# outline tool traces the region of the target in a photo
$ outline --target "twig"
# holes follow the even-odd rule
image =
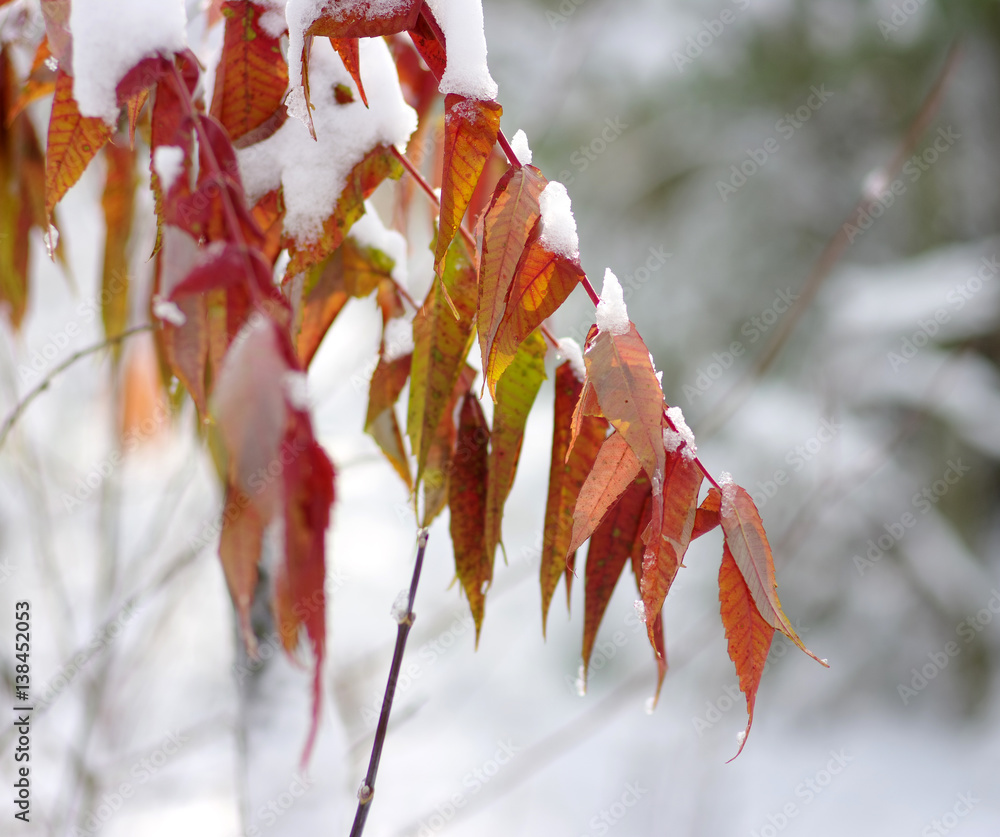
[[[49,387],[55,377],[79,360],[87,356],[117,344],[129,337],[138,333],[152,330],[153,326],[149,323],[128,329],[117,335],[110,337],[98,344],[79,350],[54,368],[46,377],[17,404],[0,429],[0,447],[2,447],[13,426],[33,400]]]
[[[413,606],[428,538],[428,530],[424,527],[418,531],[417,540],[418,548],[408,598],[406,614],[399,620],[396,643],[367,773],[358,793],[359,802],[350,837],[360,837],[363,832],[374,794],[375,781],[385,739],[393,700],[402,663],[403,656],[408,635],[414,620]]]

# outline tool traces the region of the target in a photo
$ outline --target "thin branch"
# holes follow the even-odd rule
[[[14,425],[26,409],[41,393],[47,389],[55,377],[81,359],[85,357],[117,344],[129,337],[139,333],[152,330],[154,325],[145,324],[128,329],[120,334],[108,338],[100,343],[77,351],[57,366],[33,389],[29,391],[8,416],[0,430],[0,447],[1,449]]]
[[[423,528],[418,531],[417,540],[418,549],[408,596],[406,613],[399,619],[396,643],[367,773],[358,793],[359,802],[350,837],[358,837],[362,835],[374,795],[375,781],[388,727],[389,717],[405,650],[407,638],[415,617],[413,606],[428,538],[428,530]]]

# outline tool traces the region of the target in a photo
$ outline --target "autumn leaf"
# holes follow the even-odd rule
[[[573,530],[568,552],[573,552],[588,539],[601,523],[606,515],[632,483],[641,470],[641,466],[633,451],[620,433],[614,431],[603,443],[592,468],[579,492],[573,516]]]
[[[225,18],[224,38],[221,57],[217,65],[211,113],[226,129],[231,139],[235,141],[261,126],[280,109],[288,86],[288,69],[281,52],[280,39],[271,36],[261,25],[260,19],[266,10],[254,2],[237,2],[229,0],[222,5],[222,13]]]
[[[643,546],[640,537],[649,515],[650,481],[644,473],[639,472],[594,532],[591,538],[587,556],[585,574],[585,600],[583,646],[584,678],[585,682],[593,647],[600,624],[622,570],[635,552],[641,554]]]
[[[705,499],[697,509],[694,526],[691,537],[692,541],[712,530],[720,525],[720,517],[721,495],[718,489],[711,487],[708,492]]]
[[[501,539],[501,525],[503,510],[513,482],[519,460],[525,425],[531,408],[545,375],[544,364],[546,344],[540,333],[534,332],[522,345],[515,359],[498,384],[491,439],[485,524],[485,542],[487,554],[492,558]]]
[[[558,366],[555,375],[555,396],[553,440],[542,546],[540,577],[542,600],[543,636],[545,631],[549,606],[560,577],[565,573],[568,603],[575,552],[569,553],[573,522],[573,513],[581,487],[592,470],[600,448],[606,436],[607,422],[599,417],[587,417],[571,449],[570,447],[572,414],[584,384],[569,361]]]
[[[726,543],[743,577],[761,616],[769,625],[783,633],[804,652],[822,664],[828,666],[804,646],[781,607],[777,594],[772,554],[759,513],[749,494],[741,487],[730,482],[724,482],[721,500],[720,517]]]
[[[654,483],[664,478],[665,452],[662,429],[663,393],[646,346],[633,324],[629,322],[629,330],[623,334],[591,328],[584,354],[588,380],[591,384],[602,413],[628,443],[643,468]]]
[[[244,643],[251,656],[256,656],[256,637],[250,622],[250,612],[258,579],[258,565],[260,558],[263,535],[263,524],[250,496],[230,485],[226,489],[224,507],[226,516],[220,533],[219,554],[230,595],[234,605]]]
[[[356,86],[363,103],[368,107],[368,101],[360,73],[360,51],[358,38],[339,38],[331,37],[330,40],[333,47],[340,57]]]
[[[46,214],[48,223],[53,210],[71,186],[77,182],[85,169],[111,136],[111,130],[100,117],[85,117],[81,115],[72,94],[73,78],[60,68],[57,73],[54,96],[49,123],[46,156]]]
[[[10,125],[26,106],[37,99],[54,92],[55,84],[55,72],[50,68],[51,56],[47,37],[43,37],[38,46],[28,76],[25,80],[21,92],[13,102],[5,101],[4,108],[0,113]]]
[[[452,470],[455,466],[454,456],[457,430],[455,423],[456,408],[471,388],[477,373],[471,366],[463,365],[452,392],[431,439],[419,487],[422,493],[423,506],[418,515],[421,527],[428,527],[448,504]]]
[[[423,0],[399,0],[389,3],[381,3],[376,0],[363,0],[359,3],[345,4],[327,3],[305,31],[305,36],[326,36],[332,38],[353,38],[386,36],[405,31],[415,27]]]
[[[454,93],[445,97],[445,121],[444,166],[442,178],[440,210],[440,225],[435,254],[436,269],[440,272],[448,249],[461,224],[476,186],[496,141],[502,108],[495,102],[473,100]]]
[[[450,530],[455,556],[456,572],[465,592],[475,624],[477,646],[483,617],[486,590],[492,578],[493,558],[486,545],[485,531],[490,431],[478,399],[474,393],[467,391],[463,397],[449,483]]]
[[[131,234],[135,194],[137,182],[135,152],[127,147],[109,143],[105,147],[105,159],[107,163],[107,173],[101,203],[105,218],[105,239],[102,275],[102,318],[106,336],[117,335],[125,330],[128,317],[129,265],[128,244]],[[116,357],[120,351],[120,344],[116,349]]]
[[[537,221],[530,234],[527,244],[518,262],[506,299],[504,310],[491,347],[486,376],[492,392],[497,379],[511,362],[522,340],[560,307],[585,276],[579,262],[551,252],[543,246],[539,237],[541,222]]]
[[[394,359],[382,354],[371,378],[367,415],[365,421],[365,431],[373,437],[409,490],[413,488],[409,464],[395,410],[395,404],[409,377],[412,355],[408,354]]]
[[[746,695],[748,722],[735,759],[744,747],[752,724],[756,694],[767,659],[775,630],[760,614],[750,591],[727,543],[725,542],[719,576],[719,590],[720,610],[727,640],[728,653],[736,667],[741,690]]]

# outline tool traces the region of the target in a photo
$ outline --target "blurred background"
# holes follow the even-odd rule
[[[550,381],[539,394],[503,526],[507,566],[499,559],[479,647],[453,576],[446,516],[434,528],[367,835],[671,835],[997,834],[1000,829],[1000,572],[997,504],[1000,415],[1000,188],[996,146],[1000,131],[1000,6],[995,2],[801,0],[485,2],[486,33],[507,136],[523,128],[541,171],[567,185],[579,229],[583,266],[596,286],[609,266],[623,283],[630,314],[657,360],[668,401],[683,408],[711,472],[729,471],[756,499],[773,545],[783,607],[808,646],[832,665],[826,671],[778,637],[758,695],[753,729],[744,752],[731,764],[746,718],[718,613],[719,533],[694,544],[664,609],[670,667],[658,709],[646,714],[656,666],[633,609],[633,579],[624,576],[603,620],[586,697],[577,695],[583,600],[578,580],[567,616],[559,587],[542,641],[538,569],[552,418]],[[361,430],[379,320],[370,301],[352,301],[327,338],[309,374],[317,431],[340,470],[330,537],[330,645],[324,725],[308,775],[297,764],[307,728],[308,676],[273,653],[260,665],[241,657],[214,545],[199,542],[218,515],[219,490],[187,420],[144,433],[137,451],[114,463],[117,399],[105,358],[80,361],[29,409],[0,454],[0,600],[33,602],[35,693],[51,697],[32,730],[37,833],[346,834],[367,760],[396,632],[388,610],[411,573],[415,531],[404,488]],[[85,306],[97,293],[103,220],[93,206],[103,175],[91,169],[61,208],[73,284],[39,252],[35,301],[19,337],[0,329],[0,412],[5,416],[37,380],[18,371],[51,342],[64,357],[97,339]],[[594,312],[581,292],[554,318],[553,331],[582,341]],[[430,259],[412,253],[411,286],[418,288]],[[145,267],[149,230],[137,232],[136,275]],[[8,648],[3,649],[4,680],[13,682]],[[5,721],[0,735],[6,755],[13,739]],[[76,321],[83,336],[59,337]]]

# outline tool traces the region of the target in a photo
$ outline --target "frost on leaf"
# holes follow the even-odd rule
[[[623,296],[623,290],[615,274],[608,268],[605,272],[604,283],[596,314],[597,326],[600,332],[622,336],[630,331],[630,324]]]

